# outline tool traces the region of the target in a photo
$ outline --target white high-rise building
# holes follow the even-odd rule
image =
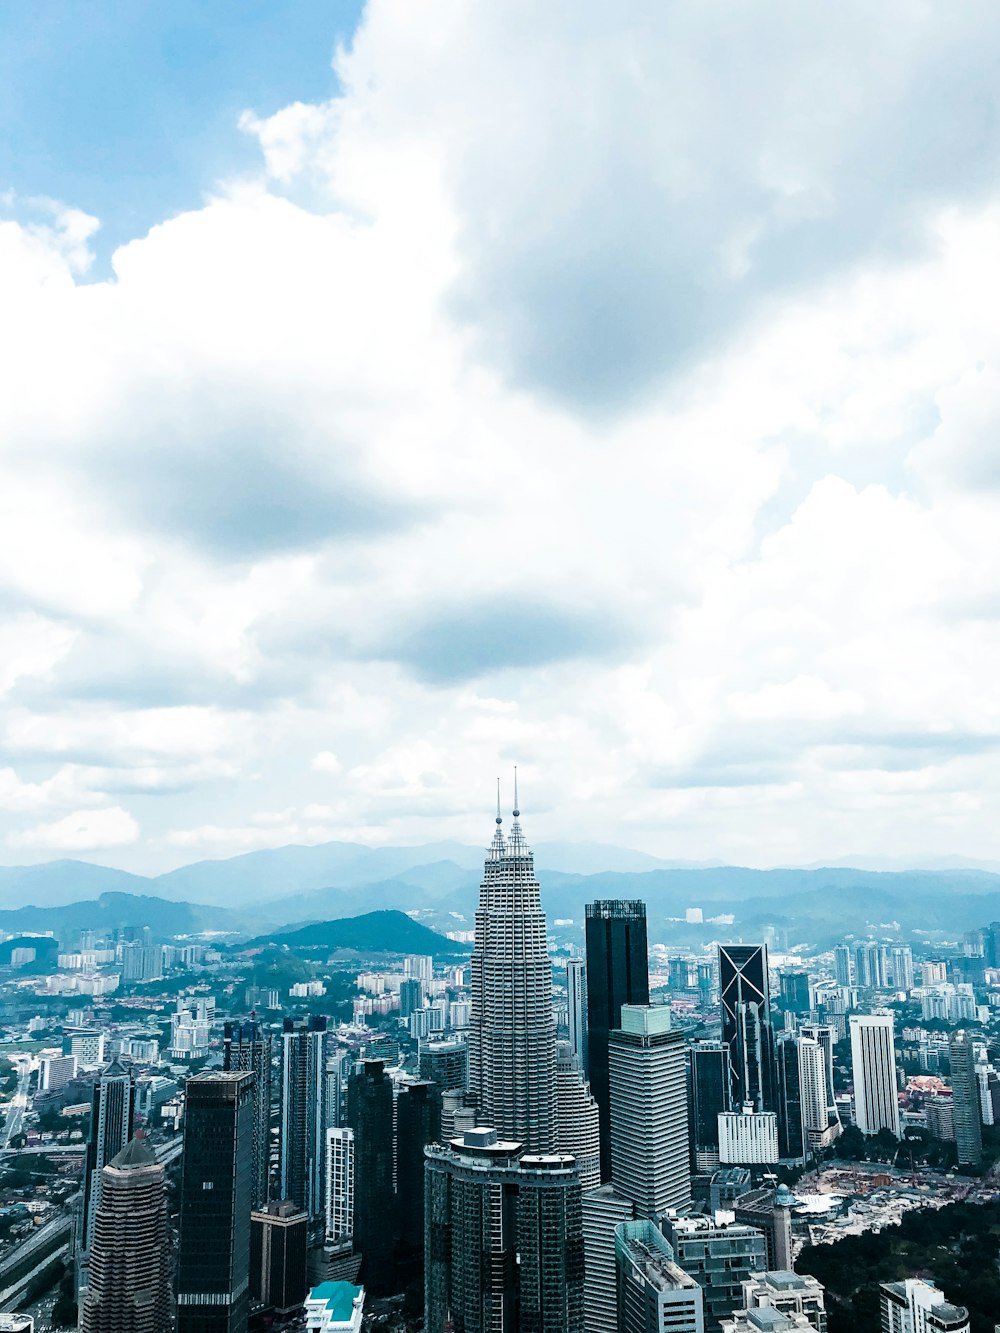
[[[752,1103],[746,1103],[740,1108],[718,1114],[720,1164],[745,1166],[774,1165],[780,1160],[777,1117],[776,1113],[756,1111]]]
[[[328,1129],[327,1135],[326,1180],[326,1241],[331,1244],[353,1234],[354,1192],[354,1134],[352,1129],[343,1127]]]
[[[587,1012],[586,979],[585,963],[582,958],[575,957],[568,959],[566,967],[568,1006],[568,1025],[569,1043],[586,1078],[587,1046],[586,1016]]]
[[[900,1127],[896,1080],[896,1065],[894,1041],[894,1021],[891,1014],[851,1015],[850,1020],[855,1123],[864,1134],[873,1135],[886,1128],[898,1138],[900,1134]]]
[[[551,1153],[556,1145],[556,1042],[552,1000],[552,978],[545,923],[532,854],[521,832],[515,785],[514,821],[508,841],[504,839],[498,807],[495,835],[487,856],[475,920],[475,943],[471,963],[471,1012],[469,1028],[470,1090],[477,1099],[480,1123],[494,1127],[500,1139],[520,1143],[528,1154]]]
[[[621,1028],[610,1033],[609,1061],[612,1182],[617,1193],[633,1200],[639,1217],[647,1217],[684,1206],[690,1199],[689,1142],[685,1050],[682,1032],[672,1029],[669,1007],[625,1004],[621,1009]]]
[[[900,1282],[883,1283],[880,1287],[881,1319],[882,1333],[969,1333],[969,1318],[966,1308],[947,1302],[940,1289],[923,1279],[907,1279]]]

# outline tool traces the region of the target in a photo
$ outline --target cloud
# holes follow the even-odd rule
[[[9,847],[17,849],[22,848],[82,852],[121,847],[136,843],[140,837],[140,826],[128,811],[118,806],[94,810],[80,810],[53,822],[41,824],[23,831],[9,833],[6,840]]]

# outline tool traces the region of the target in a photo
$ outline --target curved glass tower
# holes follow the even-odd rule
[[[515,806],[509,839],[504,839],[498,801],[496,831],[486,859],[475,921],[475,944],[471,961],[470,1090],[477,1098],[479,1124],[495,1128],[500,1139],[521,1143],[528,1154],[551,1153],[556,1145],[556,1032],[552,1006],[552,981],[544,915],[532,855],[520,828],[515,786]]]

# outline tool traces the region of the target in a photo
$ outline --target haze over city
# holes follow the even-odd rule
[[[603,841],[668,858],[762,866],[885,858],[887,863],[998,862],[1000,507],[996,489],[998,172],[995,6],[759,6],[637,5],[414,5],[375,0],[366,5],[7,6],[3,15],[0,264],[4,382],[0,421],[0,855],[8,865],[74,856],[143,872],[290,843],[417,844],[450,837],[479,846],[495,777],[517,763],[538,839]]]

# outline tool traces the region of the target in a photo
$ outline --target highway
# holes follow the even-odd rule
[[[19,1077],[17,1090],[9,1106],[4,1135],[3,1149],[9,1149],[13,1138],[22,1132],[24,1116],[29,1104],[29,1094],[28,1090],[32,1064],[30,1057],[24,1056],[19,1058]]]

